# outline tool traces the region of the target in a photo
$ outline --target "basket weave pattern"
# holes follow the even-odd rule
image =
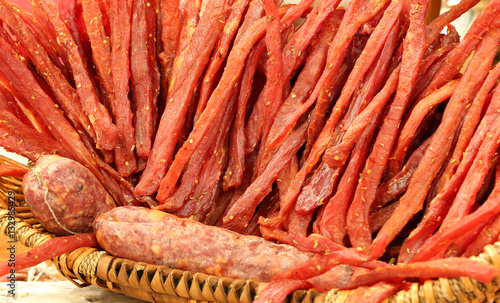
[[[179,270],[167,267],[142,263],[114,257],[103,251],[96,248],[80,248],[52,260],[58,270],[69,280],[79,287],[93,285],[129,296],[151,302],[176,302],[205,301],[229,303],[251,303],[255,297],[267,284],[255,281],[225,278]],[[451,302],[500,302],[500,277],[487,284],[465,277],[461,278],[430,280],[422,284],[414,283],[409,290],[401,291],[387,300],[388,303]],[[8,192],[13,190],[16,194],[15,216],[16,226],[14,238],[25,246],[33,248],[54,237],[39,224],[25,204],[21,188],[20,178],[0,177],[0,231],[6,235],[9,222],[8,199]],[[352,291],[332,290],[325,294],[315,290],[295,291],[290,302],[341,303],[346,302]],[[488,245],[482,254],[474,258],[500,268],[500,241],[492,245]],[[0,163],[10,163],[10,159],[0,158]]]

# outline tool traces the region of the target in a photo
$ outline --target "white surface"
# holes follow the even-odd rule
[[[15,160],[23,164],[25,164],[27,163],[27,159],[24,157],[14,153],[8,152],[2,147],[0,145],[0,155],[6,156],[11,159]]]
[[[92,286],[80,288],[68,281],[62,282],[17,282],[15,291],[16,295],[15,299],[7,295],[8,287],[7,283],[0,283],[0,302],[15,303],[64,303],[68,302],[75,303],[87,303],[91,302],[106,303],[143,303],[144,301],[127,297],[121,294],[115,293],[111,291]]]

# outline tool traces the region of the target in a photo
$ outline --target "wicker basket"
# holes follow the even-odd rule
[[[99,249],[88,247],[75,250],[52,260],[58,270],[68,279],[80,287],[93,285],[129,296],[151,302],[175,302],[208,301],[225,303],[252,302],[255,297],[267,284],[255,281],[224,278],[174,269],[168,267],[142,263],[114,257]],[[487,285],[469,278],[429,280],[423,284],[414,283],[409,290],[399,292],[386,302],[410,303],[428,302],[500,302],[500,276]],[[33,216],[24,201],[20,178],[0,177],[0,232],[14,238],[27,247],[35,247],[54,237],[43,228]],[[338,303],[345,302],[352,291],[331,290],[327,294],[315,290],[293,292],[290,302],[313,302]],[[500,269],[500,241],[495,244],[485,247],[485,251],[476,259],[492,264]],[[8,198],[15,192],[15,214],[16,228],[14,234],[9,234],[7,229],[12,212],[9,214]],[[14,161],[0,156],[0,164]]]

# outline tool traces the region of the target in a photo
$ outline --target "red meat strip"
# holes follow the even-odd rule
[[[132,120],[133,116],[131,108],[131,103],[129,99],[129,91],[130,69],[129,50],[131,42],[131,12],[129,4],[124,5],[120,1],[112,0],[109,3],[111,16],[110,17],[111,42],[112,46],[110,57],[111,61],[112,83],[113,87],[115,115],[116,124],[118,128],[119,136],[117,145],[114,150],[116,167],[118,171],[122,176],[127,177],[137,169],[137,164],[135,154],[136,141],[135,138],[135,132]]]
[[[85,247],[99,247],[94,233],[86,233],[70,236],[60,237],[56,237],[22,254],[16,255],[15,270],[17,271],[34,266],[43,262],[73,251],[78,248]],[[0,276],[3,276],[9,273],[12,268],[9,264],[9,261],[0,262]]]
[[[156,122],[158,114],[156,101],[159,94],[160,86],[160,76],[156,58],[156,27],[158,12],[154,1],[142,0],[133,0],[132,5],[131,35],[130,46],[130,83],[135,105],[134,115],[135,145],[137,151],[137,155],[146,160],[149,156],[156,127]],[[129,139],[124,139],[125,143],[124,149],[131,149],[132,138]]]
[[[479,261],[475,261],[465,258],[452,258],[450,259],[444,259],[433,261],[397,265],[374,269],[356,277],[350,282],[350,288],[355,288],[361,286],[373,285],[382,281],[400,281],[403,279],[412,277],[421,278],[455,278],[465,276],[473,278],[484,283],[488,283],[497,276],[500,271],[493,266]]]

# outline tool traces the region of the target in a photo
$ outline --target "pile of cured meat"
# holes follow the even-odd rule
[[[500,0],[491,0],[462,38],[450,23],[476,5],[479,0],[464,0],[431,22],[426,22],[429,0],[354,0],[345,8],[339,7],[340,0],[303,0],[295,5],[271,0],[127,0],[104,0],[32,1],[33,14],[22,10],[4,0],[0,2],[0,145],[34,161],[43,154],[56,154],[73,159],[91,169],[119,205],[148,207],[241,233],[290,244],[315,255],[308,261],[275,277],[275,281],[303,281],[338,267],[344,279],[332,279],[333,287],[350,288],[369,286],[382,297],[407,286],[405,277],[424,278],[469,275],[483,281],[489,281],[499,272],[464,258],[481,253],[485,245],[496,241],[500,233],[500,177],[497,154],[500,142],[500,91],[497,87],[500,66],[494,64],[500,39]]]

